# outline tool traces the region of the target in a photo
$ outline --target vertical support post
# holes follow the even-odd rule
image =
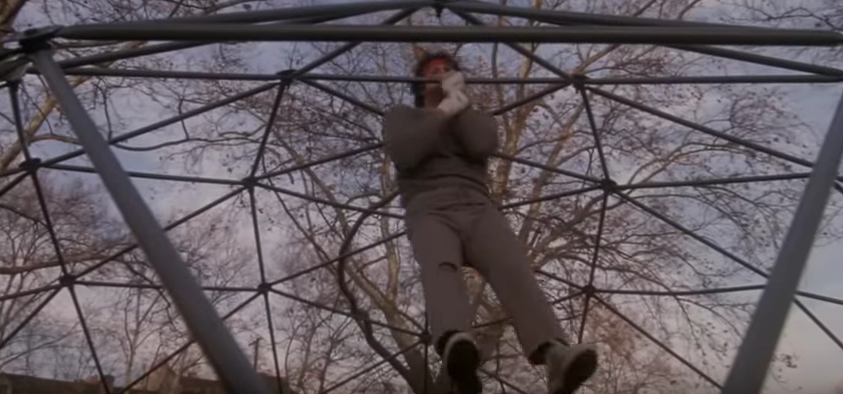
[[[775,263],[767,285],[759,302],[724,386],[722,394],[753,394],[760,393],[799,283],[832,188],[843,153],[843,96],[839,103],[820,151],[817,160]]]
[[[53,58],[51,50],[45,40],[40,43],[28,43],[31,59],[51,90],[97,172],[148,259],[160,278],[189,329],[192,336],[196,339],[222,384],[226,392],[242,394],[269,394],[268,389],[251,367],[249,361],[234,339],[192,275],[128,176],[67,81],[64,74]]]

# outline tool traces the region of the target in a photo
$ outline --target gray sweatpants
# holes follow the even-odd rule
[[[414,255],[420,266],[422,283],[431,334],[435,344],[444,333],[451,331],[470,331],[472,319],[467,291],[460,269],[463,265],[473,267],[485,278],[508,314],[514,321],[514,328],[527,358],[541,345],[553,339],[564,339],[564,335],[549,303],[537,283],[524,245],[515,235],[504,217],[489,198],[477,190],[463,186],[449,186],[417,195],[407,205],[406,223]]]

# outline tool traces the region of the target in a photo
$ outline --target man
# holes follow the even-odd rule
[[[480,362],[480,355],[470,332],[472,319],[466,288],[460,269],[463,265],[473,267],[485,278],[514,322],[514,326],[525,355],[532,364],[546,366],[549,394],[571,394],[594,373],[597,362],[596,350],[586,345],[567,345],[552,309],[535,280],[525,246],[519,241],[490,197],[488,183],[488,158],[498,147],[497,123],[492,116],[473,109],[464,90],[464,78],[455,59],[444,53],[431,54],[422,52],[414,75],[442,82],[412,84],[416,108],[400,105],[390,109],[384,116],[384,132],[385,149],[397,171],[397,181],[414,256],[420,265],[422,285],[435,349],[443,358],[443,366],[458,394],[478,394],[483,389],[477,374]]]

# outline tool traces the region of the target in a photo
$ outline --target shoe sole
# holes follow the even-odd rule
[[[477,372],[480,362],[480,358],[479,353],[473,344],[467,341],[461,341],[454,344],[449,356],[447,372],[453,386],[457,389],[456,394],[480,394],[482,391],[482,385],[478,377]]]
[[[573,394],[583,383],[589,379],[596,370],[597,362],[597,354],[593,351],[586,351],[574,360],[568,368],[564,378],[564,383],[562,387],[554,392],[553,394]]]

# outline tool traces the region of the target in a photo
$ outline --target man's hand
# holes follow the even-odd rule
[[[469,106],[470,102],[466,94],[459,90],[456,90],[451,93],[446,95],[445,99],[443,99],[437,107],[448,118],[452,117],[466,109]]]
[[[463,73],[459,72],[450,72],[444,76],[441,82],[441,86],[445,97],[437,108],[448,118],[452,117],[466,109],[470,103],[468,96],[463,91],[465,86]]]
[[[451,94],[457,91],[464,92],[465,84],[464,75],[460,72],[456,71],[452,71],[445,75],[441,82],[442,89],[446,96]]]

